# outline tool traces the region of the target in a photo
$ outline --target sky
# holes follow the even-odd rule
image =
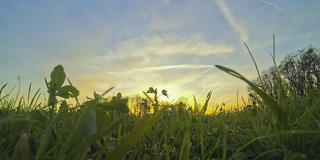
[[[62,1],[36,0],[29,1],[17,0],[0,0],[0,87],[8,83],[3,92],[9,93],[12,88],[19,83],[18,77],[20,77],[20,90],[22,95],[26,95],[30,82],[32,86],[31,94],[41,87],[41,93],[46,94],[46,87],[44,78],[50,79],[50,73],[54,67],[60,64],[64,67],[67,76],[80,92],[80,99],[85,100],[86,96],[92,97],[93,92],[101,93],[112,87],[116,87],[108,95],[115,95],[120,91],[123,96],[140,95],[150,87],[167,90],[169,95],[169,101],[178,99],[182,96],[188,98],[191,103],[193,95],[200,101],[205,99],[208,92],[212,91],[210,106],[223,103],[234,104],[238,97],[247,97],[247,85],[240,80],[233,77],[218,69],[213,65],[222,65],[235,70],[251,80],[255,79],[257,75],[254,65],[246,48],[244,42],[248,45],[261,71],[265,70],[273,64],[270,54],[273,50],[273,34],[276,38],[276,59],[278,64],[288,54],[312,45],[320,47],[320,1],[312,0],[303,1],[299,0],[204,0],[162,0],[154,1],[144,0],[102,1],[66,0]],[[160,100],[166,100],[165,96],[160,96]]]

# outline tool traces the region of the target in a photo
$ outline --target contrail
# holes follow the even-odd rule
[[[279,7],[276,6],[270,3],[263,0],[258,0],[260,1],[275,8],[287,14],[289,14],[287,12]]]
[[[215,1],[223,15],[226,19],[231,27],[239,37],[241,40],[242,41],[247,42],[249,40],[247,32],[245,28],[244,28],[238,23],[236,18],[234,17],[232,12],[228,5],[225,2],[225,0],[217,0]]]

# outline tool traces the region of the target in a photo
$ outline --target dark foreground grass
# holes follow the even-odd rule
[[[62,66],[58,65],[51,73],[50,81],[45,80],[49,94],[46,105],[38,101],[40,96],[38,89],[32,96],[30,84],[27,98],[19,98],[19,94],[13,98],[4,92],[5,84],[0,91],[0,159],[57,159],[61,160],[78,159],[193,159],[320,159],[320,93],[316,91],[308,91],[305,97],[298,97],[289,90],[284,92],[288,94],[275,100],[271,98],[261,89],[234,70],[221,66],[216,67],[248,84],[260,98],[260,103],[247,102],[250,104],[232,112],[221,109],[219,113],[209,115],[205,114],[211,95],[210,91],[203,106],[198,106],[196,100],[191,110],[182,109],[177,106],[157,106],[160,108],[156,113],[139,116],[130,113],[126,104],[127,100],[118,95],[113,97],[111,101],[107,101],[103,98],[112,88],[100,95],[95,93],[92,99],[84,103],[80,104],[77,99],[79,92],[67,78]],[[67,104],[66,99],[75,98],[76,105]],[[280,85],[281,92],[286,88]]]
[[[212,115],[205,115],[200,106],[193,110],[177,110],[163,106],[161,110],[152,115],[139,116],[124,112],[123,108],[112,107],[100,101],[101,97],[106,93],[97,96],[91,101],[73,106],[67,105],[64,100],[57,101],[57,97],[75,98],[78,94],[69,81],[69,89],[63,86],[64,80],[58,80],[61,85],[51,92],[51,99],[48,105],[37,102],[39,91],[30,97],[30,91],[27,99],[21,98],[12,98],[8,95],[1,94],[0,101],[1,114],[0,119],[0,159],[140,159],[320,159],[320,153],[320,97],[318,92],[309,92],[306,97],[298,99],[294,96],[284,99],[281,106],[274,100],[270,98],[256,87],[255,91],[263,98],[264,104],[251,104],[241,110],[229,112],[225,111]],[[232,70],[221,66],[217,67],[249,83],[244,77]],[[54,73],[64,75],[63,68],[54,68],[62,73]],[[48,89],[54,84],[52,79],[48,84]],[[58,89],[64,88],[62,91]]]

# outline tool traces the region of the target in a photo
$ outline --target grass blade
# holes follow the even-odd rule
[[[133,147],[146,132],[150,130],[153,125],[159,120],[167,108],[166,106],[159,111],[155,113],[152,117],[136,128],[137,129],[122,142],[116,149],[111,152],[108,158],[109,159],[123,159],[127,152],[128,151]]]
[[[38,160],[43,159],[47,148],[47,146],[49,143],[53,132],[54,126],[61,117],[62,116],[68,111],[66,110],[62,111],[64,112],[59,112],[57,116],[56,116],[50,121],[49,122],[48,126],[46,128],[45,133],[43,139],[40,144],[39,148],[36,154],[35,159]]]
[[[235,156],[243,149],[252,143],[258,140],[259,140],[267,138],[279,136],[293,134],[320,134],[320,130],[289,130],[285,131],[282,131],[271,134],[269,134],[257,137],[251,140],[238,149],[229,159],[230,160],[234,159]]]
[[[85,159],[86,154],[87,154],[86,150],[90,145],[91,143],[96,141],[100,139],[104,136],[111,133],[113,131],[125,120],[123,119],[121,119],[117,121],[104,128],[99,131],[95,133],[91,136],[87,138],[82,142],[79,144],[74,148],[72,150],[68,155],[66,158],[66,159],[73,158],[71,157],[78,154],[80,150],[83,153],[79,155],[82,156],[78,159]]]
[[[266,89],[263,83],[259,70],[255,60],[249,48],[246,43],[244,43],[248,51],[255,66],[258,76],[260,82],[262,87],[263,91],[266,91]]]
[[[217,68],[233,76],[242,80],[248,84],[257,94],[259,94],[264,101],[271,110],[276,117],[278,122],[285,128],[287,127],[287,115],[279,105],[271,98],[264,92],[260,89],[254,84],[237,72],[233,70],[219,65],[215,65]]]
[[[0,98],[1,96],[2,90],[6,87],[7,83],[3,85],[0,90]]]
[[[210,91],[207,95],[205,103],[202,109],[201,110],[200,114],[203,115],[204,115],[207,109],[210,98],[212,94],[212,91]]]
[[[190,133],[188,130],[184,135],[183,143],[182,143],[180,155],[179,160],[183,160],[190,159],[190,142],[191,144],[190,139]]]
[[[193,95],[194,101],[194,112],[197,114],[199,114],[199,110],[197,101],[195,95]]]

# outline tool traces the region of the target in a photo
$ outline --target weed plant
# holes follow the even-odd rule
[[[214,114],[205,114],[212,92],[208,93],[204,106],[197,105],[196,99],[193,107],[182,109],[172,104],[168,105],[157,103],[158,111],[140,116],[131,114],[126,104],[127,100],[119,95],[107,101],[103,98],[112,88],[100,95],[95,93],[93,98],[83,103],[79,103],[77,99],[79,92],[66,77],[63,67],[58,64],[51,73],[50,81],[45,80],[49,95],[46,104],[39,102],[40,93],[38,89],[32,96],[30,84],[27,98],[12,98],[11,93],[4,94],[5,84],[0,91],[0,159],[57,159],[61,160],[68,159],[171,159],[306,159],[320,159],[320,96],[318,91],[309,91],[305,97],[297,98],[293,92],[287,91],[288,96],[275,99],[270,98],[265,91],[234,70],[219,65],[215,67],[245,82],[259,95],[261,103],[251,102],[241,108],[233,111],[224,110],[223,105],[218,106]],[[69,105],[66,100],[71,98],[75,99],[77,105]],[[287,88],[280,83],[278,87],[284,90]]]

